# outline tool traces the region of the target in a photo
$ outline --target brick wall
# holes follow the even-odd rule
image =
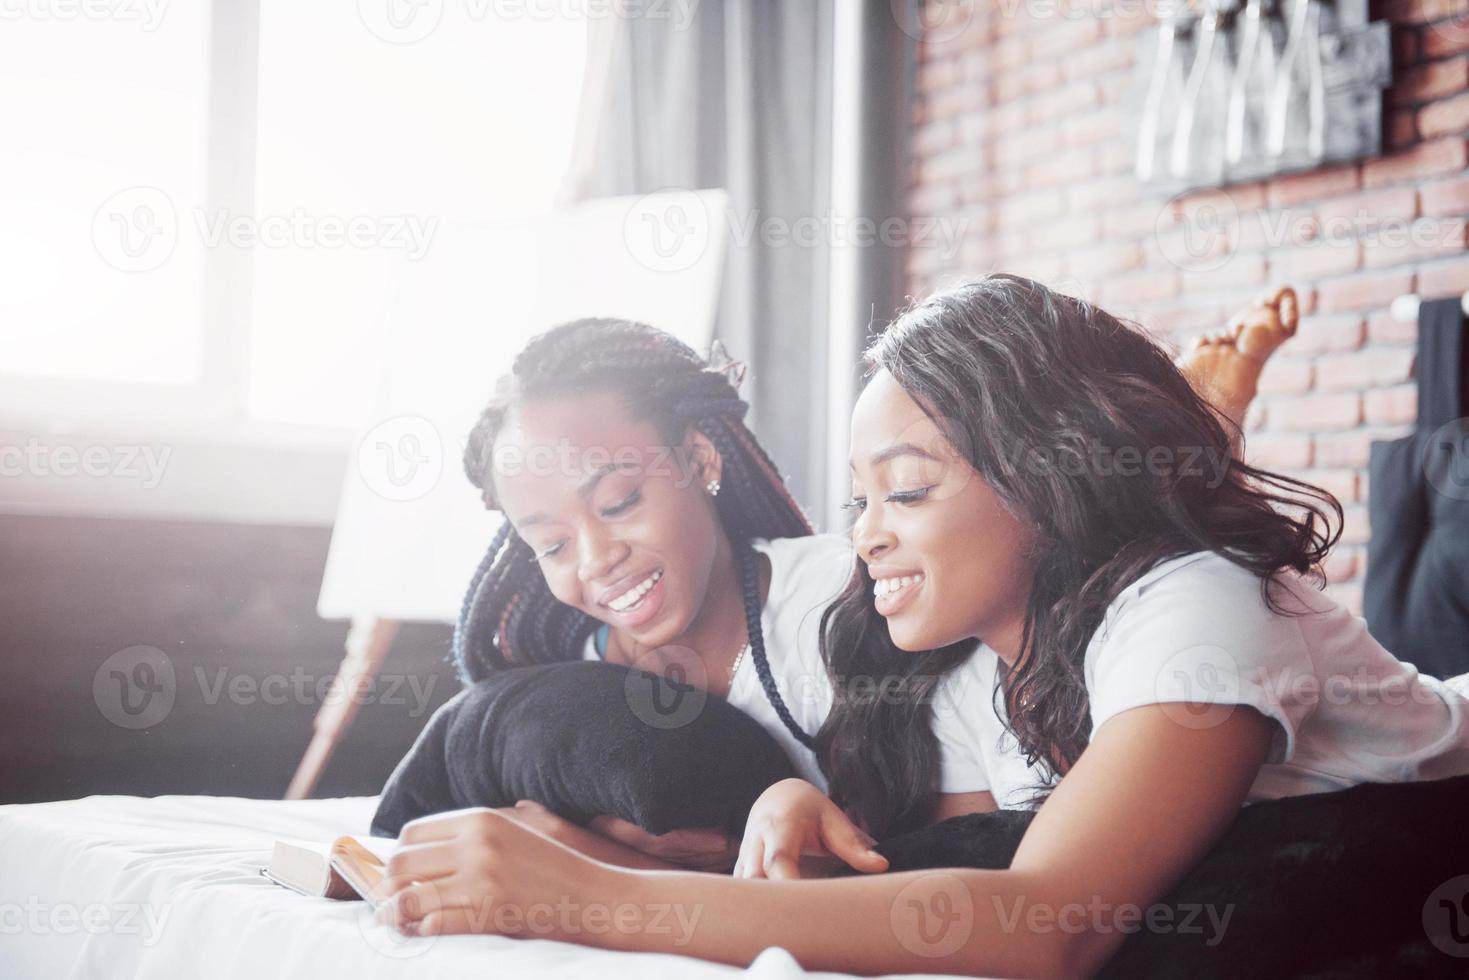
[[[1328,567],[1332,593],[1359,610],[1365,561],[1368,446],[1373,439],[1400,435],[1415,417],[1414,324],[1392,320],[1388,304],[1404,292],[1436,297],[1469,290],[1464,216],[1469,214],[1469,0],[1389,0],[1373,3],[1372,16],[1393,24],[1394,74],[1383,125],[1389,150],[1380,158],[1170,199],[1135,182],[1129,110],[1138,32],[1153,28],[1152,4],[1131,0],[980,0],[927,0],[914,116],[911,210],[916,218],[947,216],[963,231],[960,247],[912,249],[909,288],[917,296],[960,275],[1012,271],[1086,297],[1176,343],[1219,325],[1254,292],[1273,282],[1297,287],[1306,312],[1300,332],[1276,356],[1262,381],[1262,394],[1248,420],[1247,455],[1255,463],[1305,477],[1337,493],[1346,508],[1345,534]],[[1217,249],[1200,257],[1180,236],[1219,229]]]

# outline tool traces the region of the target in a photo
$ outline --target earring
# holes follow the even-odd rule
[[[707,483],[705,488],[707,493],[712,497],[717,497],[721,487],[721,483],[717,480],[712,480]]]

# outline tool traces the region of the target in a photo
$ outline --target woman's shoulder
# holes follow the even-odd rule
[[[814,578],[824,581],[837,580],[845,584],[855,568],[856,557],[854,548],[846,537],[833,534],[814,534],[797,537],[754,540],[753,545],[756,550],[766,555],[777,573],[794,578]]]

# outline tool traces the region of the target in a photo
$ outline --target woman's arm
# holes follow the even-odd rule
[[[688,873],[626,871],[588,860],[489,811],[467,811],[416,821],[407,828],[389,864],[391,902],[383,913],[421,934],[481,931],[552,938],[611,948],[680,953],[743,966],[772,944],[785,947],[807,968],[872,973],[913,971],[1026,976],[1087,976],[1146,920],[1137,914],[1159,898],[1208,849],[1233,819],[1267,753],[1272,724],[1252,709],[1217,705],[1190,716],[1188,726],[1175,722],[1164,707],[1153,705],[1126,711],[1107,721],[1037,815],[1009,871],[943,870],[811,881],[754,881]]]
[[[497,811],[551,839],[594,860],[613,866],[636,870],[727,871],[735,860],[736,844],[718,831],[675,831],[660,838],[640,831],[636,826],[617,820],[614,827],[606,823],[612,818],[598,818],[592,824],[599,828],[607,827],[614,832],[607,834],[572,823],[541,804],[526,800]],[[636,843],[617,839],[617,834],[634,833],[641,835]]]

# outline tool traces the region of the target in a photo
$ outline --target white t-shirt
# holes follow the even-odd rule
[[[832,706],[832,691],[819,650],[820,617],[846,586],[854,569],[855,553],[848,539],[834,535],[813,535],[753,542],[755,549],[769,558],[771,571],[768,595],[762,611],[762,630],[765,650],[778,691],[796,723],[809,736],[814,737]],[[735,673],[727,700],[761,723],[787,752],[800,777],[825,790],[826,784],[813,753],[796,739],[777,715],[760,682],[751,654],[746,654]],[[588,641],[585,659],[598,659],[594,639]]]
[[[1269,756],[1248,792],[1246,802],[1340,789],[1366,782],[1401,782],[1469,774],[1469,675],[1443,682],[1397,660],[1369,635],[1364,621],[1289,571],[1279,576],[1271,592],[1278,605],[1297,616],[1277,614],[1264,602],[1258,576],[1215,553],[1201,552],[1160,563],[1124,590],[1108,608],[1085,653],[1084,674],[1090,700],[1093,734],[1113,716],[1140,705],[1165,704],[1184,725],[1198,713],[1182,702],[1249,705],[1277,723]],[[999,657],[983,645],[961,669],[968,681],[993,695],[992,710],[944,713],[936,717],[945,792],[991,791],[1001,807],[1022,805],[1043,778],[1037,768],[1027,767],[1004,723],[1004,708],[995,686]]]

